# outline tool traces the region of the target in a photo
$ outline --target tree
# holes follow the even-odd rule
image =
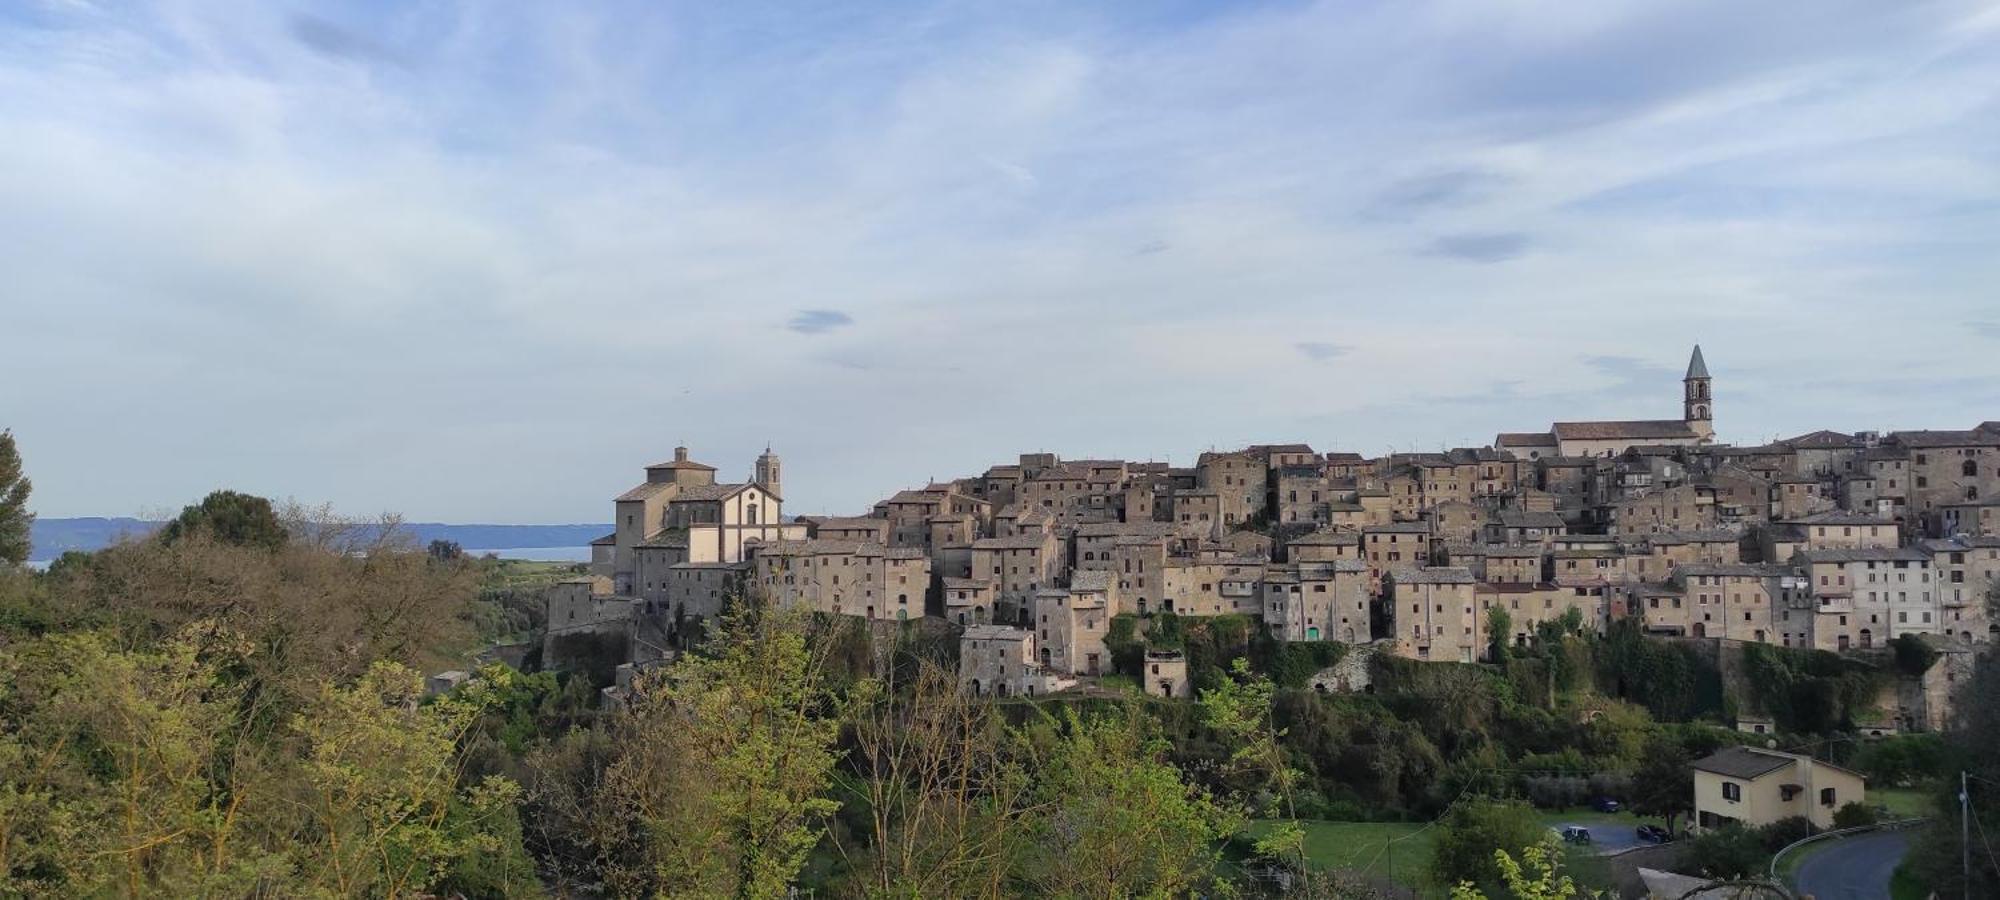
[[[1965,772],[1966,801],[1974,821],[1969,854],[1961,832],[1959,777],[1946,778],[1938,791],[1937,808],[1950,814],[1936,816],[1926,834],[1914,844],[1909,863],[1922,882],[1940,897],[2000,897],[2000,862],[1990,850],[2000,839],[2000,752],[2000,704],[1992,701],[2000,695],[2000,652],[1988,651],[1974,660],[1969,677],[1961,678],[1954,694],[1953,719],[1946,735],[1949,756],[1943,768],[1953,773]]]
[[[758,897],[782,896],[822,834],[821,820],[839,807],[826,796],[836,761],[840,711],[824,680],[824,660],[809,648],[800,616],[765,609],[749,598],[728,613],[702,653],[689,654],[663,672],[641,680],[618,732],[624,755],[605,771],[600,806],[609,813],[605,844],[634,841],[636,862],[609,873],[615,893]]]
[[[521,790],[509,779],[490,777],[476,784],[462,783],[456,748],[511,674],[501,666],[482,669],[478,680],[429,704],[419,704],[424,688],[417,673],[393,663],[379,663],[350,688],[327,686],[310,709],[295,716],[291,728],[305,746],[298,797],[309,817],[298,848],[301,881],[315,894],[401,896],[425,892],[451,881],[497,896],[540,893],[538,883],[521,847],[521,830],[515,805]]]
[[[1035,791],[1020,819],[1028,842],[1015,875],[1031,895],[1069,897],[1184,896],[1199,892],[1214,881],[1220,840],[1240,828],[1242,817],[1183,781],[1179,771],[1164,760],[1166,743],[1143,736],[1142,721],[1128,708],[1111,715],[1084,719],[1066,708],[1060,734],[1035,769]]]
[[[1486,625],[1489,644],[1489,655],[1492,662],[1504,664],[1508,657],[1512,628],[1511,615],[1499,605],[1489,606]]]
[[[186,507],[177,518],[167,523],[160,536],[170,544],[196,533],[206,533],[218,541],[230,545],[275,550],[287,543],[288,535],[270,501],[264,498],[229,490],[218,490],[208,495],[198,504]]]
[[[1898,636],[1891,642],[1897,667],[1904,675],[1911,677],[1919,677],[1933,665],[1939,655],[1938,651],[1916,633],[1908,633]]]
[[[1504,849],[1494,850],[1494,860],[1508,893],[1498,896],[1508,896],[1518,900],[1570,900],[1598,895],[1579,889],[1571,877],[1562,873],[1560,847],[1550,838],[1524,849],[1518,860]],[[1470,882],[1460,882],[1451,892],[1451,900],[1487,900],[1489,895]]]
[[[1526,851],[1545,840],[1547,831],[1532,808],[1521,802],[1474,798],[1453,807],[1439,823],[1432,866],[1433,881],[1439,885],[1467,885],[1490,896],[1505,896],[1506,884],[1503,870],[1497,862],[1495,851],[1500,851],[1513,858],[1525,858]]]
[[[464,550],[458,542],[442,539],[434,539],[428,544],[427,551],[432,560],[442,563],[458,561],[464,557]]]
[[[27,560],[32,548],[32,526],[35,516],[26,508],[32,487],[30,480],[25,476],[15,439],[10,431],[0,431],[0,564],[19,566]]]
[[[1665,735],[1655,737],[1647,743],[1639,766],[1633,775],[1629,807],[1639,815],[1663,817],[1669,832],[1675,832],[1675,822],[1678,815],[1693,807],[1693,777],[1690,754],[1679,742]]]

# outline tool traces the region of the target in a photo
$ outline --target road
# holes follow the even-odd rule
[[[1889,886],[1893,872],[1909,849],[1912,834],[1905,830],[1896,830],[1827,841],[1816,847],[1802,860],[1793,877],[1793,884],[1800,894],[1810,894],[1817,900],[1878,900],[1889,897]]]

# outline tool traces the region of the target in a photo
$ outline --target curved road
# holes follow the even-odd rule
[[[1878,900],[1889,897],[1889,885],[1893,872],[1909,849],[1912,833],[1906,830],[1896,830],[1828,841],[1810,851],[1800,863],[1793,877],[1793,885],[1801,895],[1809,894],[1817,900]]]

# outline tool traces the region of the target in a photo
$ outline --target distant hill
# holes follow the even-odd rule
[[[581,547],[613,530],[609,524],[517,525],[421,523],[407,523],[402,527],[419,545],[438,539],[455,541],[468,550],[530,548]],[[95,551],[127,536],[143,536],[159,528],[164,523],[130,518],[38,518],[33,525],[31,561],[47,562],[70,550]]]

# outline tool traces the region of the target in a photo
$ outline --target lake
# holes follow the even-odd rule
[[[491,554],[500,558],[534,561],[571,562],[589,562],[591,558],[591,547],[587,546],[573,547],[505,548],[467,548],[463,551],[468,555],[477,557]]]

